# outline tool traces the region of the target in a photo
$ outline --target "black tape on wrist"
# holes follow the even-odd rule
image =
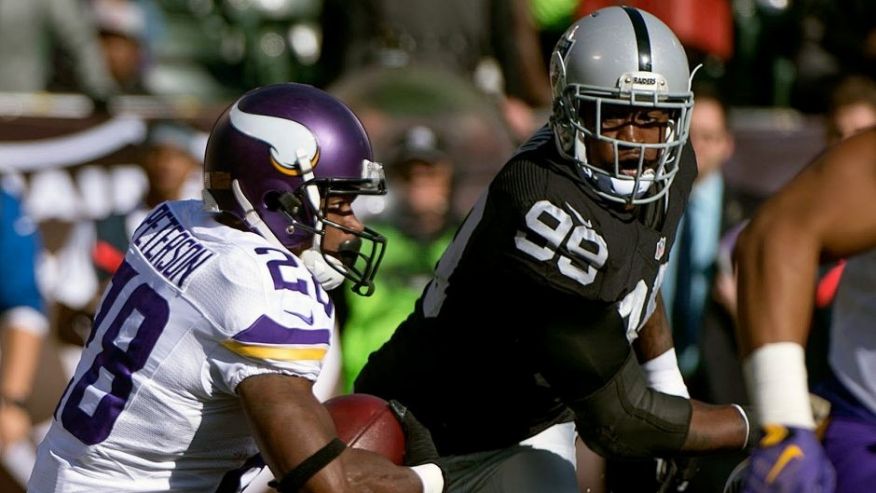
[[[346,448],[346,444],[336,437],[319,450],[299,464],[296,468],[286,474],[282,479],[269,482],[269,486],[282,493],[297,493],[309,479],[341,454]]]

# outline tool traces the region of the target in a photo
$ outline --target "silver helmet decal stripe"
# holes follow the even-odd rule
[[[650,39],[645,21],[642,15],[637,9],[626,6],[621,6],[630,18],[635,34],[638,51],[639,65],[639,71],[648,72],[652,72],[652,56],[650,43]]]

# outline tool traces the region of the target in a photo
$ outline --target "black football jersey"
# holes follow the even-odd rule
[[[544,128],[530,139],[500,171],[469,214],[437,266],[434,277],[418,301],[414,312],[370,359],[357,380],[355,390],[401,401],[430,429],[440,454],[468,453],[513,445],[556,423],[572,420],[572,410],[566,405],[600,388],[620,367],[630,352],[630,343],[654,309],[662,274],[697,169],[691,149],[685,149],[678,174],[667,195],[657,202],[630,210],[599,198],[579,176],[576,168],[558,155],[549,129]]]

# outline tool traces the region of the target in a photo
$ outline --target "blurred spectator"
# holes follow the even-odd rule
[[[0,91],[35,92],[46,90],[53,76],[53,49],[59,48],[72,58],[78,89],[94,97],[105,98],[115,91],[116,87],[108,71],[97,41],[97,34],[92,21],[91,11],[85,8],[79,0],[28,0],[24,1],[0,1],[0,60],[4,61],[0,69]]]
[[[36,259],[40,246],[35,223],[22,213],[19,198],[12,191],[10,181],[3,177],[0,189],[0,217],[2,221],[0,235],[0,255],[4,259],[0,266],[0,452],[4,465],[12,476],[22,483],[27,479],[20,467],[16,463],[14,449],[22,445],[30,448],[31,419],[27,409],[27,403],[33,389],[33,383],[43,339],[48,327],[48,323],[43,313],[43,301],[37,286],[35,275]],[[4,491],[9,491],[3,483],[3,478],[0,483]]]
[[[830,106],[829,95],[823,88],[832,86],[848,74],[860,74],[872,78],[876,77],[876,21],[876,2],[865,0],[809,0],[789,3],[801,35],[801,43],[795,57],[795,81],[793,106],[803,111],[813,113],[822,113]]]
[[[58,304],[58,328],[62,341],[81,345],[90,330],[92,317],[105,283],[113,274],[123,258],[131,234],[150,209],[165,201],[196,197],[200,188],[197,179],[205,142],[198,132],[184,124],[173,122],[157,122],[150,128],[144,156],[141,163],[148,180],[147,192],[139,206],[125,213],[113,214],[96,221],[86,221],[76,226],[62,252],[58,252],[58,264],[63,271],[57,277],[64,280],[52,293]]]
[[[372,66],[393,67],[413,65],[430,65],[462,75],[473,81],[482,89],[498,95],[508,124],[520,141],[534,129],[536,119],[532,113],[534,108],[544,108],[549,104],[550,92],[536,33],[527,0],[453,0],[437,2],[423,0],[402,2],[390,0],[326,0],[322,14],[323,44],[320,62],[325,69],[327,83],[363,68]],[[490,70],[489,58],[496,61],[499,70]]]
[[[690,138],[697,156],[698,176],[693,186],[684,217],[679,228],[677,246],[672,250],[668,267],[664,279],[662,291],[673,330],[676,350],[679,358],[679,365],[684,376],[688,378],[692,377],[698,368],[700,359],[699,342],[704,310],[710,298],[719,241],[721,235],[725,185],[721,170],[734,152],[734,139],[728,128],[727,111],[722,100],[714,90],[701,87],[695,91],[695,103],[692,115]]]
[[[144,83],[146,22],[146,11],[135,0],[91,0],[99,33],[100,46],[110,73],[122,92],[130,94],[147,92]]]
[[[865,128],[876,124],[876,81],[866,76],[849,76],[841,81],[832,92],[828,109],[826,126],[828,143],[833,144]]]
[[[470,81],[452,72],[427,66],[407,66],[398,68],[372,67],[346,76],[331,87],[331,92],[349,105],[360,118],[373,143],[375,156],[391,156],[397,144],[398,136],[412,126],[426,124],[442,137],[445,150],[451,157],[455,165],[456,186],[453,199],[453,211],[459,215],[465,214],[475,202],[483,189],[515,146],[512,136],[503,123],[503,117],[495,104],[483,95]],[[380,213],[381,204],[373,204],[368,213]]]
[[[419,125],[410,128],[402,135],[386,166],[391,197],[391,204],[383,223],[373,226],[387,238],[388,247],[381,266],[378,288],[371,297],[347,296],[348,316],[342,329],[344,380],[347,390],[351,390],[353,381],[367,360],[370,353],[380,347],[413,309],[416,300],[429,280],[436,263],[452,239],[457,223],[452,210],[454,163],[444,149],[444,145],[433,129],[427,126]]]
[[[722,66],[713,66],[710,59],[705,60],[702,75],[711,76],[720,84],[729,104],[733,106],[789,106],[791,87],[794,83],[795,67],[794,57],[799,50],[801,39],[799,20],[795,7],[805,2],[788,2],[752,0],[733,0],[720,2],[730,7],[731,17],[727,17],[725,26],[732,34],[732,55]],[[674,2],[661,2],[669,5]]]

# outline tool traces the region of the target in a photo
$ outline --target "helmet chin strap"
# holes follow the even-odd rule
[[[324,224],[318,217],[315,226],[317,233],[314,234],[311,247],[301,252],[300,256],[306,267],[325,290],[331,290],[339,286],[346,278],[343,273],[347,271],[341,260],[324,254],[321,247],[322,237],[321,233],[324,228]],[[299,150],[297,154],[297,163],[301,171],[301,175],[305,182],[311,181],[314,177],[312,170],[312,163],[303,150]],[[314,211],[320,211],[320,198],[318,189],[314,184],[304,186],[306,197]]]
[[[644,171],[638,182],[638,187],[634,180],[622,180],[617,178],[605,176],[600,176],[596,177],[597,185],[604,191],[610,191],[617,195],[628,197],[632,195],[635,198],[639,198],[649,190],[653,183],[654,171],[649,169]]]
[[[639,198],[643,195],[650,189],[654,182],[655,174],[653,170],[648,169],[644,171],[638,181],[634,180],[623,180],[612,176],[594,173],[589,167],[579,166],[579,169],[585,177],[591,180],[602,192],[609,193],[616,196]],[[574,144],[574,158],[586,164],[588,163],[587,158],[586,147],[580,132],[575,129]]]
[[[243,193],[240,187],[239,180],[232,180],[231,188],[235,199],[244,211],[244,221],[250,228],[254,230],[272,244],[280,248],[287,249],[279,240],[265,223]]]
[[[321,235],[315,233],[312,247],[302,252],[299,256],[305,265],[324,289],[329,290],[333,289],[340,285],[345,279],[344,275],[329,264],[329,261],[340,269],[344,269],[343,265],[339,260],[329,256],[323,255],[320,248],[321,244]],[[237,180],[232,180],[232,191],[235,198],[245,212],[244,222],[273,245],[284,250],[288,250],[264,222],[243,193]],[[323,225],[319,221],[317,227],[320,231]]]
[[[341,261],[329,255],[325,255],[315,247],[302,251],[300,257],[304,264],[320,284],[326,290],[331,290],[339,286],[346,278],[338,269],[346,270]]]

